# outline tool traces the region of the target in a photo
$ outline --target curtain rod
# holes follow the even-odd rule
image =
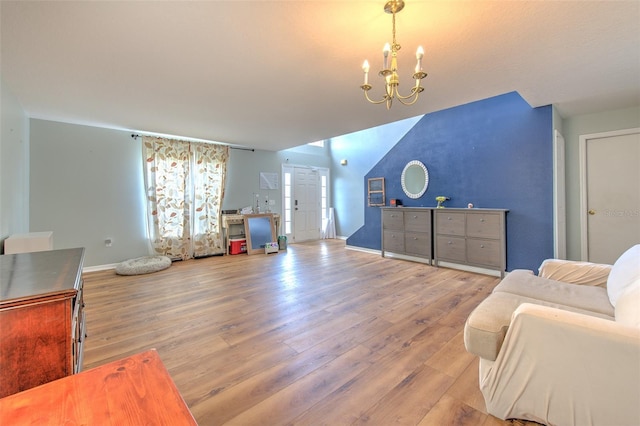
[[[252,148],[238,147],[229,146],[230,149],[243,150],[248,151],[255,152],[255,149]],[[131,134],[131,136],[134,140],[142,136],[138,134]]]

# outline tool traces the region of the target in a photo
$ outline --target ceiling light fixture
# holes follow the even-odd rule
[[[409,95],[403,96],[398,92],[399,80],[397,66],[397,53],[401,47],[396,41],[396,32],[395,19],[396,13],[400,12],[404,7],[404,0],[390,0],[384,5],[384,12],[392,14],[392,45],[386,43],[383,49],[383,68],[378,74],[385,79],[385,93],[381,101],[375,101],[370,98],[368,94],[372,87],[368,82],[368,75],[370,67],[366,59],[362,67],[364,74],[364,84],[360,86],[364,93],[367,100],[374,104],[386,103],[387,109],[390,109],[394,98],[405,105],[413,105],[417,100],[420,94],[424,89],[421,85],[421,80],[428,75],[422,71],[422,60],[424,53],[422,46],[419,46],[416,52],[416,56],[417,62],[413,76],[416,82]],[[391,53],[391,59],[389,63],[389,53]]]

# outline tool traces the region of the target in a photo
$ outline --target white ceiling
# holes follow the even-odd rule
[[[382,61],[381,48],[391,37],[391,16],[383,12],[384,1],[81,1],[1,1],[1,78],[30,117],[66,122],[198,138],[270,150],[277,150],[356,131],[517,90],[533,107],[555,104],[563,117],[640,105],[640,1],[456,1],[409,1],[397,18],[397,40],[403,47],[400,54],[401,89],[408,93],[415,60],[415,47],[424,45],[425,90],[418,102],[410,108],[396,103],[390,111],[363,100],[361,64],[366,57],[371,64],[372,96],[381,97],[378,70]]]

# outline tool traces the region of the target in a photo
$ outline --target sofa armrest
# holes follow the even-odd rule
[[[539,269],[539,276],[545,278],[568,283],[605,287],[612,265],[555,259],[548,259],[543,261]]]
[[[613,321],[524,302],[514,313],[512,321],[497,359],[480,378],[480,384],[489,412],[501,418],[524,418],[550,424],[601,424],[634,425],[640,424],[640,328],[630,327]]]

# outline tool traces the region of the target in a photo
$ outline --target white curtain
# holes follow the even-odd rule
[[[334,209],[332,206],[329,210],[329,214],[325,224],[324,225],[322,233],[322,239],[335,239],[336,237],[335,220],[334,213]]]
[[[143,152],[147,206],[147,220],[150,243],[155,253],[178,259],[184,259],[224,253],[225,249],[221,230],[220,217],[228,158],[228,147],[214,144],[190,142],[147,136],[143,136]]]

